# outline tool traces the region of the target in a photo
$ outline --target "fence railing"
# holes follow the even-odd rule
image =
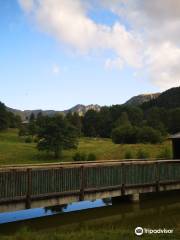
[[[3,202],[26,200],[28,205],[31,199],[56,196],[73,195],[78,194],[81,201],[84,199],[84,195],[86,191],[98,191],[109,189],[121,188],[123,194],[123,192],[126,187],[131,187],[147,185],[156,185],[158,190],[159,184],[167,183],[180,182],[180,160],[165,160],[163,161],[110,161],[72,164],[68,163],[60,164],[14,166],[4,167],[0,167],[0,203]]]

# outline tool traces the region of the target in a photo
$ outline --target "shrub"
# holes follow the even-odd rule
[[[112,141],[116,144],[126,144],[145,143],[150,143],[154,144],[162,142],[162,136],[161,132],[150,127],[145,126],[141,128],[139,127],[132,126],[128,124],[129,125],[124,125],[120,127],[113,129],[112,134]]]
[[[25,139],[25,143],[32,143],[32,141],[33,141],[31,137],[26,137]]]
[[[80,153],[78,152],[74,154],[73,159],[75,161],[86,161],[87,159],[87,155],[84,153]]]
[[[86,161],[87,160],[87,156],[86,153],[81,153],[81,161]]]
[[[27,126],[23,125],[21,126],[20,126],[18,134],[20,137],[23,136],[27,136],[28,135],[28,131]]]
[[[127,150],[124,155],[124,158],[127,159],[133,159],[133,155],[131,151],[129,150]]]
[[[97,159],[95,154],[93,153],[89,153],[87,157],[87,160],[90,161],[95,161]]]
[[[123,125],[125,126],[118,127],[114,129],[113,128],[112,135],[112,141],[117,144],[133,144],[137,142],[137,127],[134,127],[130,125]]]
[[[149,153],[147,151],[140,149],[139,149],[137,153],[137,158],[140,159],[145,159],[149,158]]]
[[[157,157],[157,158],[162,159],[172,159],[172,153],[169,147],[168,149],[167,147],[163,149],[162,149],[158,156]]]
[[[138,142],[143,143],[150,143],[154,144],[162,142],[162,136],[160,132],[161,131],[156,130],[151,127],[142,127],[144,128],[139,128],[138,130],[138,134],[137,139],[138,137]]]
[[[81,157],[80,153],[77,153],[73,155],[73,160],[76,161],[81,161]]]
[[[36,135],[33,139],[34,143],[38,143],[38,139],[39,140],[37,136]]]

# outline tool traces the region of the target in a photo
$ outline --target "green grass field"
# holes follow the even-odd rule
[[[124,159],[126,153],[130,151],[133,159],[137,158],[137,153],[140,149],[148,153],[148,158],[157,158],[161,154],[168,150],[169,153],[171,150],[171,144],[168,140],[161,144],[152,145],[152,144],[120,145],[112,143],[111,139],[87,138],[81,138],[79,141],[79,145],[77,150],[68,150],[64,151],[61,159],[54,159],[52,155],[48,155],[45,153],[39,152],[36,148],[36,143],[25,143],[24,139],[20,138],[17,133],[17,129],[12,129],[0,133],[0,165],[9,164],[42,163],[66,161],[73,161],[72,156],[77,152],[86,153],[86,154],[90,153],[94,153],[98,160],[107,160]]]

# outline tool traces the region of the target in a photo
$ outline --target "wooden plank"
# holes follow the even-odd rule
[[[31,207],[31,199],[32,185],[32,169],[28,168],[27,171],[27,189],[26,204],[26,209],[32,208]]]
[[[89,166],[102,165],[106,166],[112,164],[123,164],[121,163],[128,164],[151,164],[156,162],[163,163],[180,163],[180,160],[157,160],[153,159],[149,160],[137,160],[133,159],[135,160],[110,160],[106,161],[100,160],[102,161],[88,162],[69,162],[57,163],[41,164],[37,164],[31,165],[33,164],[15,165],[4,165],[0,166],[0,171],[7,171],[8,169],[10,170],[16,168],[14,169],[20,170],[30,168],[42,168],[44,169],[57,168],[61,166],[64,168],[69,167],[67,168],[73,167],[71,168],[78,167],[80,166],[78,165],[86,165],[87,167]]]
[[[80,193],[79,200],[82,201],[84,200],[84,196],[85,184],[85,168],[86,167],[82,166],[81,166],[80,170],[81,168],[80,175]]]
[[[125,166],[123,162],[122,167],[122,178],[121,182],[122,180],[121,191],[121,195],[124,196],[125,194],[125,186],[126,178],[125,167],[123,166]]]
[[[109,161],[105,163],[100,163],[65,165],[66,166],[61,165],[49,166],[44,165],[40,167],[29,168],[4,168],[1,172],[1,183],[3,191],[2,196],[4,196],[3,198],[15,199],[20,196],[24,188],[23,184],[27,184],[26,189],[26,207],[30,209],[31,203],[32,195],[39,196],[45,195],[46,196],[51,196],[56,189],[54,187],[55,169],[61,169],[63,178],[62,184],[60,189],[61,193],[67,191],[73,193],[75,189],[79,192],[79,199],[84,201],[84,192],[93,187],[98,186],[99,191],[104,187],[106,190],[119,187],[123,196],[125,194],[125,190],[128,185],[132,187],[136,185],[141,186],[145,186],[149,184],[146,175],[151,174],[152,169],[152,165],[154,165],[154,174],[151,178],[154,183],[149,183],[156,186],[156,191],[158,191],[161,183],[159,174],[161,169],[164,180],[171,180],[177,182],[178,178],[177,171],[173,171],[177,167],[173,164],[180,164],[180,160],[174,161],[167,160],[165,161],[143,161],[115,162]],[[175,176],[173,180],[173,177],[169,178],[169,171],[166,171],[169,165],[169,168]],[[26,171],[27,183],[22,182],[23,177],[22,173]],[[123,172],[121,181],[118,177],[119,172]],[[74,181],[78,182],[78,189],[76,189],[76,185],[74,185]],[[33,183],[33,187],[32,184],[32,169],[34,174]],[[117,170],[116,166],[123,169],[121,171]],[[10,182],[13,181],[13,186]],[[90,183],[88,188],[87,183]],[[87,189],[84,188],[87,184]],[[89,172],[85,171],[89,170]]]
[[[160,180],[159,177],[159,164],[157,161],[155,164],[155,168],[156,174],[155,172],[156,182],[156,192],[159,192],[160,187],[159,180]]]

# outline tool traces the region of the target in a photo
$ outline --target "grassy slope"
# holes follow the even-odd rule
[[[72,161],[73,154],[77,151],[85,153],[95,153],[98,159],[102,160],[117,159],[123,159],[125,152],[130,150],[133,154],[133,158],[136,158],[137,152],[140,149],[142,149],[149,153],[150,158],[156,158],[159,154],[164,148],[171,148],[171,143],[167,141],[162,144],[155,145],[149,144],[124,145],[117,145],[112,143],[110,139],[97,139],[81,138],[79,142],[79,146],[77,150],[72,150],[64,151],[63,158],[56,161]],[[12,130],[12,129],[5,132],[0,132],[0,164],[17,164],[32,163],[55,162],[55,159],[51,156],[47,156],[45,153],[39,152],[36,148],[36,143],[25,143],[17,134],[17,130]]]

